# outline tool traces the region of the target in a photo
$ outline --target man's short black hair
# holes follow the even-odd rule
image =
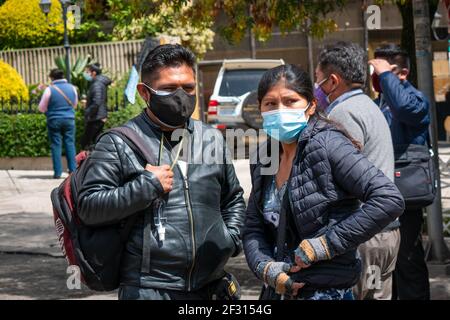
[[[64,74],[63,70],[59,69],[52,69],[50,72],[49,77],[53,80],[59,80],[64,78]]]
[[[348,84],[355,83],[365,84],[367,76],[367,54],[358,44],[340,41],[326,47],[319,53],[318,64],[321,70],[328,75],[332,73],[336,73],[345,80]]]
[[[100,75],[102,72],[102,70],[99,63],[95,63],[91,64],[87,66],[88,70],[90,70],[92,72],[96,72],[96,75]]]
[[[395,64],[399,67],[403,69],[403,68],[410,69],[410,61],[408,53],[399,46],[399,45],[391,43],[387,43],[377,48],[374,53],[374,58],[382,58],[387,60],[391,64]]]
[[[158,74],[159,69],[166,67],[178,67],[184,64],[191,68],[195,73],[195,68],[196,58],[194,54],[188,49],[178,44],[166,44],[158,46],[149,52],[142,65],[141,71],[141,75],[142,81],[146,82],[150,82],[158,78],[159,72]]]

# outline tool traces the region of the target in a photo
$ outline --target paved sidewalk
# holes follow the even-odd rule
[[[67,265],[61,254],[53,225],[52,210],[49,194],[52,189],[60,184],[62,180],[53,180],[51,171],[0,171],[0,299],[117,299],[117,293],[100,293],[91,291],[85,288],[81,290],[68,290],[66,284],[67,276],[66,271]],[[260,283],[249,270],[242,254],[228,263],[227,269],[236,275],[242,286],[244,299],[256,299],[260,288]],[[431,273],[432,299],[450,299],[450,277],[442,273],[442,268],[432,268]],[[247,160],[238,160],[235,165],[239,179],[245,191],[245,198],[249,196],[251,184]],[[444,201],[446,208],[450,210],[450,192],[449,200]],[[450,186],[450,177],[444,179]]]
[[[117,299],[117,293],[100,293],[91,291],[83,286],[82,290],[69,290],[66,285],[67,277],[66,270],[67,264],[61,253],[53,224],[52,208],[50,198],[50,191],[61,183],[62,179],[57,180],[53,179],[51,171],[31,171],[12,170],[8,171],[0,171],[0,300],[5,299]],[[243,299],[256,299],[260,285],[259,281],[249,271],[243,255],[231,260],[227,269],[237,276],[243,287]],[[251,184],[247,161],[236,161],[236,169],[239,173],[241,182],[245,190],[245,198],[249,196]]]

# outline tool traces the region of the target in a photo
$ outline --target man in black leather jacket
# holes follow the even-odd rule
[[[117,135],[107,133],[99,140],[87,161],[86,173],[78,197],[78,214],[86,225],[99,226],[118,222],[132,215],[138,215],[137,221],[131,231],[122,260],[119,299],[211,299],[216,292],[216,285],[225,274],[224,267],[230,257],[238,255],[242,251],[241,237],[245,208],[242,189],[236,176],[233,165],[226,159],[226,147],[220,132],[190,118],[195,106],[195,56],[188,50],[178,45],[162,45],[150,52],[144,62],[141,72],[142,83],[138,84],[138,91],[149,107],[139,115],[125,124],[139,133],[147,144],[148,149],[158,158],[158,163],[148,164],[137,156]],[[215,153],[224,156],[213,164],[208,157],[204,162],[192,160],[211,148],[211,142],[216,145]],[[173,138],[181,130],[182,142]]]

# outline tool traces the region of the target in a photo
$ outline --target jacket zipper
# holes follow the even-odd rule
[[[185,197],[186,205],[187,205],[190,223],[191,240],[192,244],[192,263],[189,270],[188,277],[188,291],[191,291],[192,280],[191,279],[193,270],[195,265],[196,255],[196,243],[194,229],[194,222],[191,204],[189,192],[189,186],[188,182],[187,177],[184,177]]]
[[[192,261],[191,265],[189,269],[188,278],[188,291],[191,291],[192,287],[192,281],[191,279],[193,270],[195,265],[196,255],[196,243],[194,229],[194,221],[191,204],[189,190],[188,176],[189,170],[189,166],[186,162],[186,175],[185,177],[178,163],[175,165],[178,169],[180,174],[183,179],[184,185],[184,193],[186,205],[188,211],[190,227],[190,233],[192,245]],[[170,152],[168,157],[173,161],[172,157]],[[182,143],[184,142],[179,142]]]

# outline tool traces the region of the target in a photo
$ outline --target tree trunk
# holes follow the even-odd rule
[[[410,74],[408,80],[417,88],[417,77],[416,54],[415,43],[413,14],[412,1],[404,1],[403,5],[402,2],[397,0],[396,3],[402,17],[402,24],[403,24],[401,36],[401,41],[400,45],[403,49],[407,51],[409,55],[411,64],[410,69]],[[433,21],[435,12],[436,12],[438,6],[439,0],[429,0],[429,5],[430,23]]]

